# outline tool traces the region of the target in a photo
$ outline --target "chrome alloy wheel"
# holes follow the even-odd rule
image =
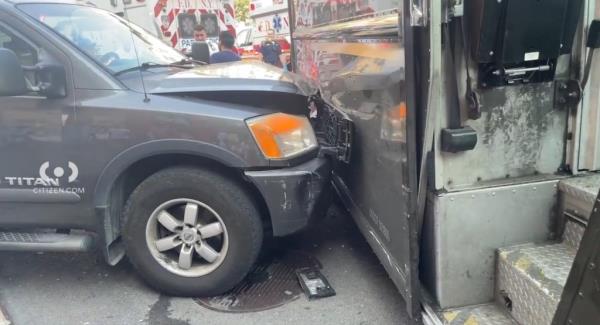
[[[156,208],[149,219],[146,226],[146,240],[150,253],[159,264],[170,272],[185,277],[198,277],[206,275],[212,272],[220,266],[225,258],[228,248],[228,234],[224,223],[220,216],[208,205],[193,199],[182,198],[167,201]]]

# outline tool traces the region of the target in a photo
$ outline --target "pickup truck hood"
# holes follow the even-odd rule
[[[260,62],[234,62],[201,66],[187,70],[174,69],[172,73],[160,76],[148,76],[146,83],[151,84],[149,92],[157,94],[203,92],[243,91],[258,92],[279,92],[304,95],[309,95],[313,93],[312,88],[295,75],[284,71],[279,68]]]

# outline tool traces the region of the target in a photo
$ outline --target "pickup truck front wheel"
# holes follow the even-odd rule
[[[235,182],[210,171],[186,167],[176,167],[160,171],[144,180],[132,193],[127,203],[124,214],[123,235],[129,259],[144,279],[152,286],[165,293],[180,296],[208,296],[220,294],[232,288],[243,279],[255,263],[260,250],[263,237],[260,214],[249,197]]]

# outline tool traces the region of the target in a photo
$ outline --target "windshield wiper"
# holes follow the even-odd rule
[[[172,63],[166,64],[160,64],[149,62],[145,62],[138,66],[133,67],[122,70],[114,73],[115,76],[117,76],[125,73],[139,70],[143,71],[154,68],[166,68],[173,67],[187,69],[191,68],[190,64],[193,62],[188,62],[183,60]]]
[[[179,61],[177,61],[171,64],[181,64],[179,65],[188,64],[193,64],[204,65],[208,65],[208,63],[203,61],[193,59],[188,57],[189,58],[185,58]]]

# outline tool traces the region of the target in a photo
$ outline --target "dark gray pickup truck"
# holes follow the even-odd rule
[[[179,295],[214,295],[230,289],[244,277],[255,262],[265,237],[286,235],[304,228],[328,191],[331,164],[320,153],[320,148],[307,115],[307,98],[289,75],[267,65],[241,63],[205,66],[188,59],[141,29],[112,14],[92,7],[63,2],[0,0],[0,250],[35,251],[82,251],[99,246],[110,264],[115,264],[126,254],[146,281],[163,292]]]

